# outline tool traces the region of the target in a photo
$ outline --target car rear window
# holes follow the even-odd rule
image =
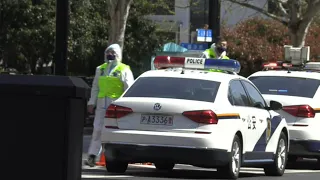
[[[205,80],[194,79],[180,78],[154,77],[141,77],[135,81],[135,82],[124,95],[123,97],[139,97],[162,98],[168,98],[177,99],[192,100],[210,102],[215,102],[216,95],[220,85],[220,82],[211,81]]]
[[[269,76],[268,76],[261,76],[257,77],[250,77],[249,80],[250,80],[255,84],[262,94],[282,95],[293,96],[304,97],[309,98],[313,98],[320,84],[320,80],[306,78],[292,77]]]

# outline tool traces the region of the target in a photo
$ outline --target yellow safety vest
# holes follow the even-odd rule
[[[99,89],[98,98],[103,98],[107,97],[112,98],[119,98],[122,94],[124,91],[124,87],[123,83],[120,78],[121,78],[121,72],[127,68],[131,68],[129,66],[122,63],[119,63],[110,73],[110,77],[109,74],[105,74],[105,71],[107,67],[108,63],[104,63],[98,67],[100,70],[100,76],[98,81]]]
[[[205,51],[209,56],[209,58],[216,58],[216,54],[214,50],[211,48],[207,49]]]

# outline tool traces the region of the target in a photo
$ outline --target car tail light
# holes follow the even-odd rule
[[[315,116],[315,112],[313,108],[308,105],[298,105],[294,106],[284,106],[282,109],[286,112],[296,117],[297,117],[314,118]]]
[[[216,114],[211,110],[200,110],[198,111],[187,111],[183,112],[183,115],[188,118],[194,121],[195,122],[205,124],[216,124],[218,123],[218,119]]]
[[[130,108],[119,106],[112,104],[107,108],[105,117],[108,118],[121,118],[133,112],[131,108]]]

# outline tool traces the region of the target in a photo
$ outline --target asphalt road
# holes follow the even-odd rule
[[[100,180],[104,179],[121,180],[131,179],[142,180],[180,179],[192,180],[197,179],[219,179],[219,175],[217,174],[215,169],[207,169],[199,168],[191,166],[183,165],[176,165],[174,170],[170,173],[164,172],[157,172],[153,166],[149,165],[141,165],[136,164],[132,165],[129,165],[129,167],[125,174],[110,174],[106,172],[105,167],[99,167],[91,168],[83,165],[82,174],[82,180]],[[312,160],[303,160],[291,165],[287,168],[284,176],[280,177],[269,177],[265,176],[262,169],[254,168],[242,168],[240,175],[240,179],[245,180],[258,180],[262,179],[285,180],[299,180],[303,179],[308,180],[320,180],[320,167],[316,167],[316,161]],[[90,142],[90,136],[84,136],[83,150],[84,150],[83,156],[83,160],[87,157],[86,153]]]

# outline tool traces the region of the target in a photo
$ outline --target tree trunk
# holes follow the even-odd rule
[[[126,24],[129,13],[130,7],[132,0],[109,0],[108,2],[109,6],[108,7],[109,15],[111,19],[110,23],[111,27],[109,28],[109,32],[108,43],[111,44],[115,43],[119,44],[122,49],[123,49],[125,31],[126,29]]]
[[[299,25],[289,26],[290,37],[292,46],[295,47],[303,47],[305,44],[305,39],[307,35],[309,28],[312,22],[313,21],[305,22],[301,22],[297,24]]]

